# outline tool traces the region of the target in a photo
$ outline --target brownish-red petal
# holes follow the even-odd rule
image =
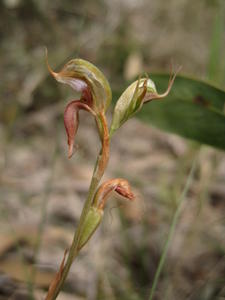
[[[118,185],[115,190],[115,192],[116,192],[123,197],[124,197],[130,200],[134,200],[135,196],[134,198],[134,195],[130,189],[129,185],[128,188],[123,187],[125,186]]]
[[[67,135],[69,149],[68,150],[68,155],[69,159],[73,154],[73,151],[75,139],[75,136],[77,132],[79,124],[79,110],[81,109],[85,110],[94,114],[94,113],[89,106],[78,100],[73,100],[67,105],[65,110],[64,113],[64,123]]]

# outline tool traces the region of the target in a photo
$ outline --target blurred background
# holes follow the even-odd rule
[[[105,73],[112,87],[115,98],[125,88],[128,82],[144,72],[169,72],[171,61],[176,65],[182,65],[182,73],[201,79],[206,79],[223,89],[225,85],[225,28],[224,19],[225,1],[207,0],[124,0],[118,1],[98,0],[56,1],[36,0],[0,0],[0,141],[0,299],[43,299],[50,282],[59,266],[65,249],[70,245],[88,189],[99,144],[94,122],[86,113],[81,113],[80,124],[76,141],[77,149],[72,159],[67,160],[67,144],[63,122],[63,110],[67,102],[78,97],[70,87],[58,84],[49,74],[45,63],[44,46],[48,48],[49,62],[53,69],[59,71],[61,66],[71,58],[79,57],[91,61]],[[65,300],[99,300],[104,299],[135,300],[148,299],[154,276],[178,201],[186,180],[192,162],[200,146],[173,134],[168,134],[133,119],[121,128],[112,140],[110,163],[104,178],[124,177],[130,181],[137,199],[131,203],[112,197],[106,209],[103,224],[79,256],[72,268],[63,290],[58,299]],[[199,157],[197,170],[174,235],[155,295],[154,300],[225,300],[225,237],[224,233],[225,217],[225,159],[222,152],[202,145]]]

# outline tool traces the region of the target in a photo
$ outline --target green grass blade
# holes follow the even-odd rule
[[[183,203],[191,184],[193,176],[195,172],[197,164],[197,160],[198,156],[196,156],[192,164],[192,166],[186,182],[185,186],[181,195],[174,215],[172,221],[168,235],[168,237],[163,248],[163,250],[153,281],[152,287],[150,293],[149,300],[153,300],[153,298],[159,279],[161,273],[165,262],[168,251],[169,246],[174,234],[175,229],[181,212]]]
[[[212,37],[210,47],[209,61],[208,70],[208,76],[209,80],[221,83],[223,79],[223,73],[224,63],[221,64],[222,56],[223,34],[224,36],[224,12],[221,6],[221,5],[218,6],[218,10],[216,13],[214,17],[214,21],[212,33]]]

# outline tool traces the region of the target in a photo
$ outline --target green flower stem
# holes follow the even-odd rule
[[[90,209],[96,190],[103,175],[108,162],[109,156],[109,137],[108,128],[105,116],[102,112],[99,115],[99,119],[102,125],[103,134],[102,137],[102,148],[98,156],[95,167],[90,186],[87,198],[83,208],[77,229],[75,232],[74,236],[68,255],[65,265],[61,274],[60,273],[60,278],[54,290],[51,294],[46,296],[46,300],[55,300],[57,297],[63,285],[72,264],[79,252],[79,244],[84,223],[87,215]]]
[[[158,282],[161,272],[165,262],[168,250],[171,240],[173,237],[174,233],[182,208],[183,202],[186,196],[191,184],[195,170],[196,170],[197,160],[197,156],[196,156],[192,164],[185,186],[181,195],[174,215],[172,221],[168,235],[168,237],[165,243],[163,250],[154,278],[152,286],[150,293],[149,300],[153,300],[153,298]]]

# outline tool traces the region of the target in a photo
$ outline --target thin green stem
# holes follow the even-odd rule
[[[100,113],[99,118],[102,125],[103,134],[102,135],[102,148],[97,158],[89,190],[88,195],[83,208],[77,229],[75,232],[74,236],[65,265],[63,269],[61,274],[59,274],[60,278],[55,287],[54,290],[47,294],[46,300],[55,300],[57,297],[63,285],[72,264],[79,252],[79,244],[82,232],[85,219],[90,209],[96,190],[101,179],[103,175],[108,162],[109,156],[109,139],[108,128],[106,120],[105,115]]]
[[[199,156],[196,156],[192,164],[185,186],[178,202],[178,205],[174,214],[168,235],[168,237],[163,248],[163,251],[161,255],[160,259],[154,278],[149,298],[149,300],[153,300],[153,298],[159,279],[161,273],[165,262],[171,240],[173,237],[174,233],[182,208],[183,203],[191,184],[193,176],[195,172],[197,164],[197,157]]]

